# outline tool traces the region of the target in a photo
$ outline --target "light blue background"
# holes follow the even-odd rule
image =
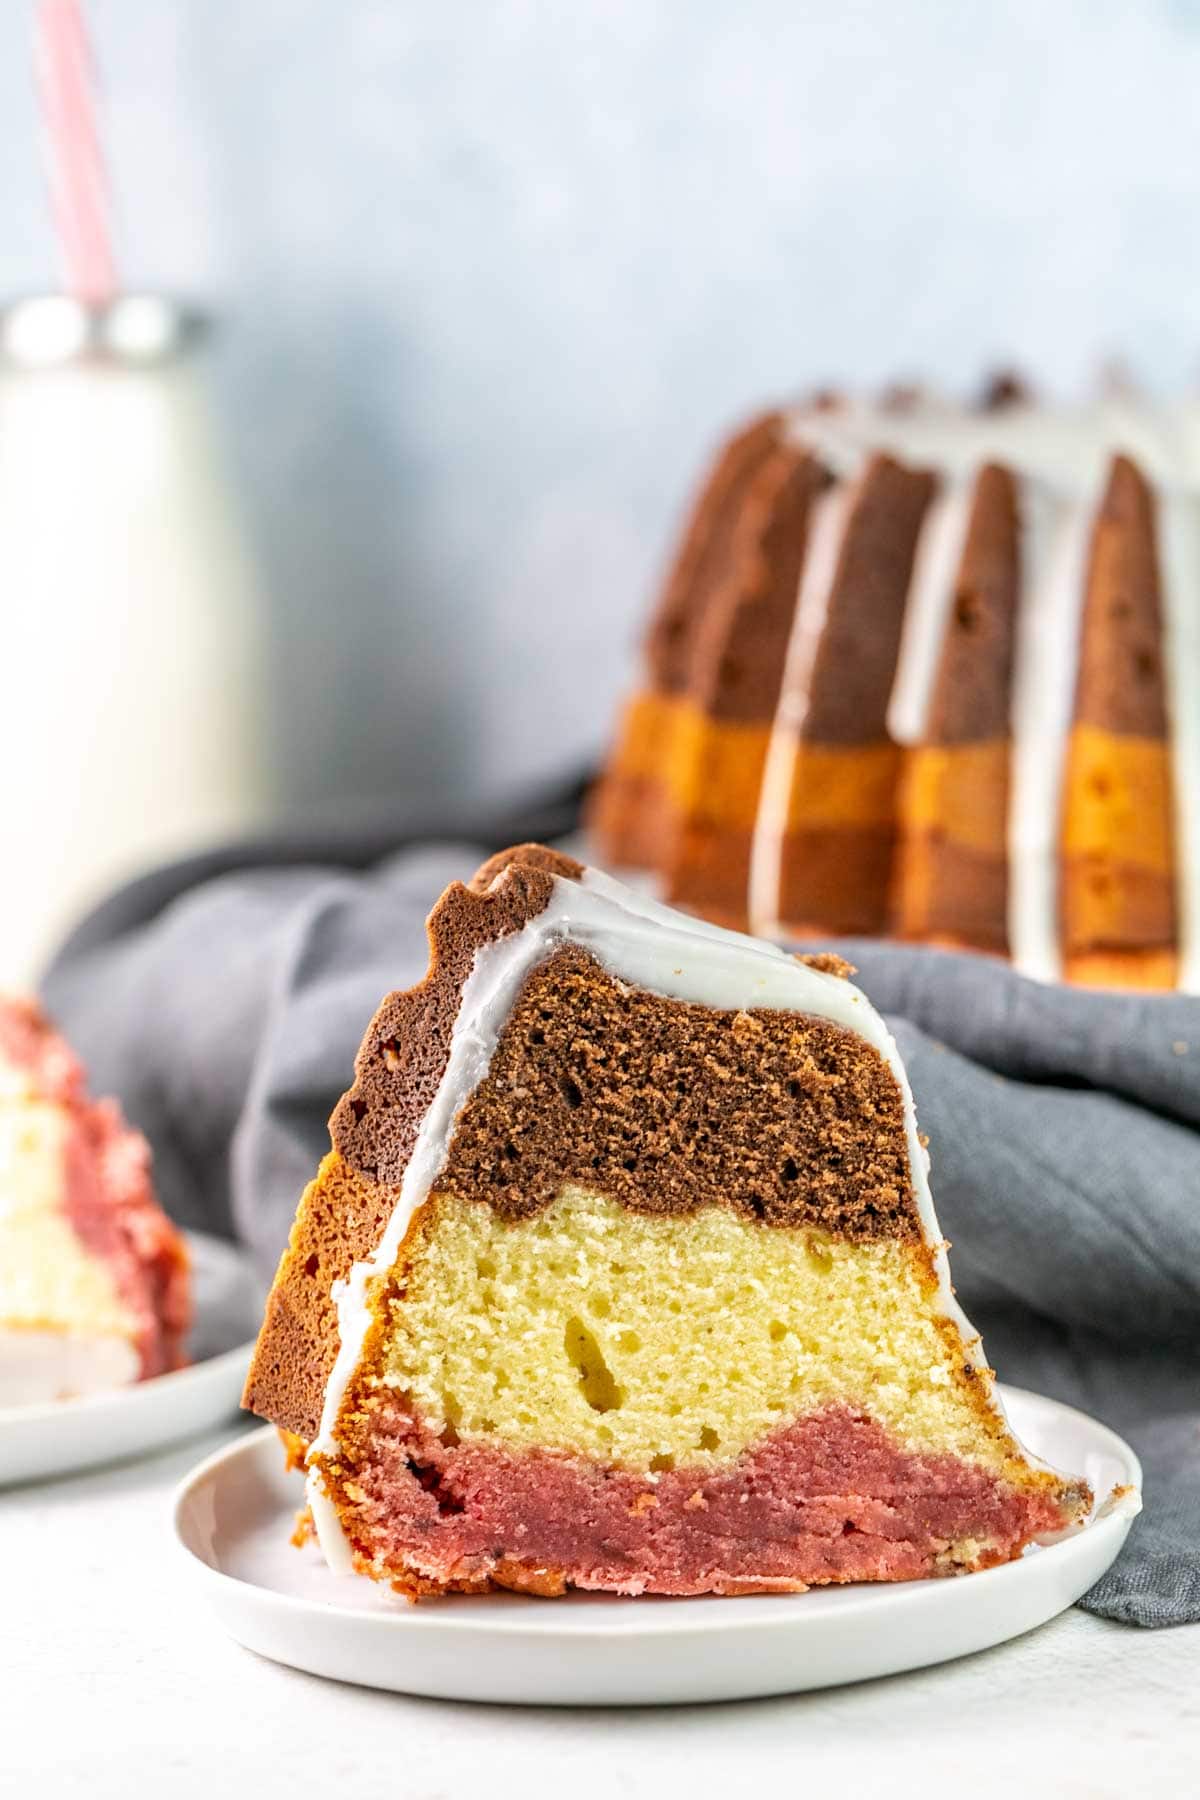
[[[846,0],[819,6],[784,0],[577,0],[442,4],[413,0],[97,0],[91,11],[107,88],[107,132],[127,279],[199,296],[225,316],[213,377],[273,610],[275,753],[292,803],[493,788],[557,770],[600,744],[683,497],[713,434],[752,404],[818,383],[921,375],[972,388],[988,363],[1014,361],[1057,390],[1080,389],[1103,357],[1120,355],[1152,386],[1191,382],[1200,368],[1200,12],[1193,0]],[[55,275],[19,6],[9,6],[0,65],[0,268],[10,291],[45,286]]]

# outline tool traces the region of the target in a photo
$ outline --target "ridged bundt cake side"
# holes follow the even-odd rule
[[[748,921],[763,936],[875,933],[1008,955],[1028,974],[1094,984],[1200,988],[1200,689],[1200,419],[1110,402],[1085,414],[1056,414],[1012,393],[1001,407],[964,412],[916,395],[903,406],[810,405],[774,425],[775,446],[741,487],[725,483],[721,528],[742,584],[695,583],[669,753],[627,726],[602,781],[595,819],[600,851],[616,864],[652,869],[666,897],[719,921]],[[639,843],[630,824],[612,830],[609,809],[632,759],[652,785],[656,758],[660,796]],[[687,559],[680,560],[671,592],[672,611],[686,610]],[[742,604],[756,568],[769,606]]]

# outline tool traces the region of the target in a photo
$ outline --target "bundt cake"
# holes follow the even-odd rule
[[[187,1247],[154,1198],[150,1177],[150,1153],[144,1139],[125,1124],[114,1102],[89,1099],[79,1061],[31,1000],[0,997],[0,1409],[80,1397],[169,1371],[181,1365],[192,1308]]]
[[[977,1339],[954,1301],[908,1084],[892,1036],[836,958],[801,959],[661,907],[566,858],[528,844],[499,856],[443,895],[429,919],[431,969],[421,986],[386,998],[361,1043],[354,1082],[331,1118],[332,1149],[304,1196],[273,1287],[245,1401],[299,1443],[318,1540],[334,1569],[371,1576],[410,1596],[501,1587],[555,1596],[571,1588],[674,1595],[793,1591],[815,1584],[958,1574],[1014,1558],[1030,1540],[1080,1524],[1091,1502],[1087,1485],[1036,1464],[1012,1437]]]
[[[1008,380],[970,411],[907,394],[875,407],[829,401],[760,417],[726,444],[699,496],[646,643],[644,669],[593,802],[591,820],[601,857],[612,866],[654,870],[664,898],[718,921],[780,938],[869,933],[1008,955],[1027,974],[1104,985],[1200,988],[1200,413],[1157,411],[1126,397],[1071,415],[1036,406]]]

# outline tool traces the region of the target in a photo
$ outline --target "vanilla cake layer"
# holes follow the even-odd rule
[[[861,1243],[804,1227],[765,1229],[723,1206],[706,1206],[679,1220],[631,1213],[602,1195],[567,1186],[552,1205],[527,1220],[505,1221],[486,1206],[436,1194],[417,1224],[392,1288],[376,1379],[405,1393],[428,1429],[528,1450],[539,1446],[643,1471],[682,1465],[705,1467],[730,1461],[787,1420],[838,1403],[866,1411],[904,1448],[921,1453],[952,1452],[1003,1472],[1013,1449],[1001,1430],[983,1434],[970,1376],[963,1374],[962,1345],[948,1334],[924,1247],[892,1239]]]

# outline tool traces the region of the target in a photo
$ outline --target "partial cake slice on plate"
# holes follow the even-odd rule
[[[795,1591],[814,1584],[952,1575],[992,1565],[1083,1521],[1092,1501],[1086,1483],[1042,1467],[1012,1436],[979,1343],[954,1301],[908,1083],[890,1032],[836,959],[805,960],[648,903],[601,874],[536,846],[519,846],[445,892],[430,918],[431,969],[421,986],[386,998],[359,1049],[355,1081],[331,1119],[333,1147],[301,1201],[250,1373],[245,1402],[306,1447],[311,1508],[326,1557],[413,1595],[504,1587],[557,1595],[569,1588],[678,1595]]]
[[[151,1183],[149,1150],[144,1138],[127,1126],[114,1102],[90,1100],[79,1061],[31,1000],[0,997],[0,1409],[69,1399],[120,1387],[180,1367],[191,1310],[188,1255],[182,1238],[156,1202]]]

